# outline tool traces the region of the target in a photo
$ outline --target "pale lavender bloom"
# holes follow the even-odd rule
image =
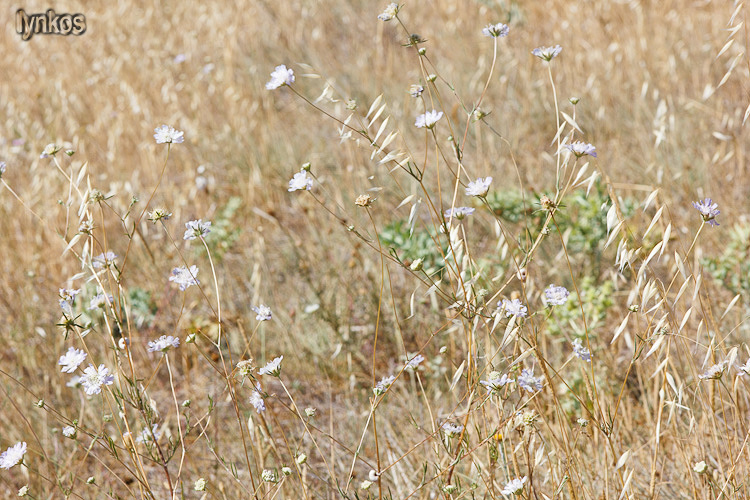
[[[509,27],[505,24],[501,23],[495,24],[490,24],[482,30],[484,36],[496,38],[500,37],[504,37],[508,35],[509,31]]]
[[[249,401],[253,406],[258,414],[266,410],[260,384],[256,384],[255,388],[252,389]]]
[[[562,48],[559,44],[555,46],[545,47],[539,47],[532,50],[532,54],[548,62],[552,59],[556,57],[561,52]]]
[[[151,430],[147,429],[143,429],[135,441],[137,443],[149,443],[159,439],[161,435],[161,431],[158,430],[158,424],[152,424]]]
[[[481,177],[476,180],[469,183],[465,190],[467,196],[476,196],[481,198],[486,196],[489,190],[490,185],[492,181],[492,177],[481,178]]]
[[[260,304],[258,307],[254,306],[250,308],[256,313],[256,321],[268,321],[272,319],[272,312],[270,308],[266,305]]]
[[[113,303],[113,296],[110,294],[100,293],[93,297],[90,301],[88,310],[94,310],[99,308],[103,308],[107,305]]]
[[[271,74],[271,80],[266,83],[266,89],[273,90],[285,85],[291,85],[295,80],[294,73],[292,69],[288,69],[285,65],[278,65],[275,69]]]
[[[27,449],[27,442],[20,442],[5,450],[0,456],[0,468],[4,469],[8,469],[22,462]]]
[[[421,96],[425,88],[421,85],[416,84],[412,84],[410,87],[409,92],[410,94],[413,98],[417,98]]]
[[[523,489],[525,484],[527,480],[527,475],[522,478],[516,478],[509,481],[501,491],[501,494],[507,496],[511,495],[515,495]]]
[[[420,354],[416,355],[406,362],[406,364],[405,368],[407,369],[416,370],[421,363],[425,360],[424,356]]]
[[[740,371],[739,375],[741,375],[750,374],[750,358],[749,358],[745,365],[741,365],[737,367]]]
[[[563,145],[563,148],[567,149],[574,154],[578,158],[585,155],[589,155],[596,158],[597,154],[595,150],[595,147],[591,144],[580,141],[577,141],[570,144]]]
[[[565,287],[553,285],[551,284],[545,291],[546,300],[548,305],[563,305],[568,299],[569,295],[569,291]]]
[[[714,203],[711,198],[705,198],[704,200],[697,202],[693,202],[693,206],[700,212],[703,219],[705,223],[708,223],[713,226],[717,226],[720,224],[714,219],[720,212],[718,209],[718,204]]]
[[[83,378],[77,375],[74,375],[66,384],[67,387],[76,388],[80,387],[82,383],[81,379]]]
[[[174,57],[173,61],[175,64],[179,64],[187,60],[187,56],[185,54],[181,53],[179,54],[178,54]]]
[[[76,431],[75,427],[71,426],[67,426],[62,429],[62,432],[63,436],[70,438],[75,438],[77,432]]]
[[[480,383],[488,388],[488,393],[496,392],[509,383],[513,382],[513,379],[507,376],[507,374],[502,374],[502,376],[498,378],[493,378],[489,380],[481,380]]]
[[[415,126],[418,128],[426,128],[430,129],[443,117],[443,112],[432,110],[418,116],[416,118]]]
[[[75,297],[82,291],[79,289],[72,289],[63,288],[59,289],[59,295],[62,299],[67,300],[74,301]]]
[[[172,270],[169,280],[179,285],[180,291],[185,291],[189,286],[201,284],[197,278],[197,275],[199,270],[196,265],[191,265],[189,269],[184,266],[179,267]]]
[[[577,338],[572,341],[573,351],[575,355],[582,360],[586,362],[591,362],[591,353],[587,348],[583,347],[581,339]]]
[[[100,254],[92,259],[92,266],[96,269],[108,267],[114,263],[115,259],[118,259],[118,255],[111,251],[106,251],[108,252]]]
[[[153,137],[156,141],[157,144],[168,143],[183,143],[184,139],[184,131],[179,131],[167,125],[163,125],[154,129],[155,133]]]
[[[446,219],[454,218],[458,220],[461,220],[467,216],[473,214],[475,211],[475,209],[470,207],[456,207],[446,210],[444,215]]]
[[[2,161],[0,163],[0,178],[6,172],[6,168],[7,168],[6,162]]]
[[[283,359],[283,356],[280,356],[267,363],[264,367],[260,369],[258,373],[262,375],[268,374],[275,377],[279,377],[281,368],[280,369],[280,365]]]
[[[725,360],[708,368],[703,374],[699,375],[699,378],[703,380],[714,380],[719,379],[723,376],[727,363]]]
[[[186,230],[183,237],[184,240],[193,240],[197,238],[201,238],[206,235],[211,231],[211,221],[207,221],[203,222],[201,218],[197,220],[192,220],[185,223]]]
[[[166,353],[170,349],[179,347],[180,343],[180,339],[176,337],[164,335],[155,341],[148,341],[148,352],[158,352],[158,351]]]
[[[378,19],[382,21],[389,21],[393,19],[397,14],[399,10],[399,5],[396,3],[390,3],[381,14],[378,15]]]
[[[45,147],[43,151],[40,155],[40,159],[48,158],[53,156],[62,148],[52,143],[50,143]]]
[[[104,364],[100,364],[98,368],[91,365],[84,370],[84,374],[81,378],[80,381],[87,395],[100,394],[102,385],[112,385],[114,382],[114,376],[110,374],[108,369]]]
[[[288,191],[290,192],[298,190],[311,190],[313,185],[313,179],[310,177],[308,177],[308,173],[306,170],[302,170],[294,174],[293,178],[289,181],[288,186]]]
[[[544,377],[534,377],[533,369],[523,369],[521,375],[518,377],[517,382],[520,387],[529,392],[534,392],[542,389]]]
[[[450,423],[451,422],[446,422],[442,424],[441,428],[447,437],[452,437],[459,434],[463,431],[464,427],[462,425]]]
[[[73,373],[87,357],[87,353],[85,351],[76,349],[73,347],[69,347],[68,351],[64,355],[59,358],[58,365],[62,365],[61,372],[66,373]]]
[[[504,299],[498,303],[498,308],[504,310],[506,317],[510,317],[513,316],[523,318],[527,316],[527,307],[522,303],[520,299],[514,299],[510,300]]]
[[[394,382],[396,378],[395,376],[391,375],[389,376],[384,376],[376,385],[373,389],[373,391],[376,396],[384,394],[391,386]]]

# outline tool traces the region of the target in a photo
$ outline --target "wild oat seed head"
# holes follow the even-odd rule
[[[487,37],[499,38],[500,37],[506,37],[509,32],[509,28],[506,24],[500,23],[495,24],[489,24],[487,27],[483,28],[482,33]]]
[[[423,128],[432,129],[435,125],[443,116],[443,112],[439,112],[435,110],[427,111],[427,112],[416,117],[415,126],[418,128]]]
[[[532,50],[532,54],[548,62],[559,55],[562,49],[560,45],[545,47],[544,46],[536,48]]]
[[[154,129],[155,132],[153,136],[157,144],[183,143],[184,139],[184,131],[179,131],[165,124]]]
[[[289,69],[284,65],[278,65],[271,74],[271,80],[264,86],[269,90],[274,90],[285,85],[291,85],[295,80],[293,69]]]
[[[493,178],[491,177],[481,178],[481,177],[476,180],[469,183],[466,187],[465,192],[467,196],[476,196],[482,198],[486,196]]]
[[[705,198],[704,200],[697,202],[693,202],[693,206],[699,211],[704,221],[712,226],[718,226],[719,224],[714,218],[721,213],[718,209],[718,204],[714,203],[711,198]]]

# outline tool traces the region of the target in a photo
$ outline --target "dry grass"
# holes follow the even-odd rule
[[[408,30],[424,38],[425,58],[404,44],[407,32],[397,23],[376,20],[386,3],[241,0],[216,3],[115,1],[55,4],[55,11],[85,13],[89,30],[81,37],[37,36],[24,43],[14,29],[14,7],[6,6],[2,48],[0,156],[8,165],[0,195],[3,233],[0,266],[0,402],[0,448],[28,442],[24,465],[0,472],[0,491],[9,498],[27,483],[34,498],[171,498],[266,498],[499,498],[509,478],[528,476],[523,498],[750,498],[748,379],[735,369],[748,356],[748,289],[727,287],[705,268],[727,248],[733,228],[749,224],[745,117],[748,80],[746,9],[737,1],[444,1],[407,3],[399,15]],[[407,269],[414,257],[397,248],[402,266],[378,239],[396,221],[407,221],[418,198],[415,232],[433,235],[425,253],[454,249],[439,286],[427,293],[432,277]],[[361,130],[369,107],[380,95],[387,108],[368,132],[371,139],[386,118],[399,136],[385,151],[402,150],[426,174],[421,184],[394,163],[378,164],[365,137],[341,140],[338,121],[348,117],[347,99],[359,105],[350,124]],[[564,180],[575,176],[586,161],[556,156],[556,112],[547,64],[529,54],[532,48],[550,44],[564,47],[550,67],[560,112],[576,119],[580,132],[567,125],[560,138],[593,143],[598,153],[576,186],[554,186],[558,167]],[[71,346],[87,349],[90,361],[118,373],[114,384],[92,397],[66,386],[72,375],[60,373],[56,360]],[[261,377],[267,410],[258,415],[248,401],[253,382],[231,373],[238,360],[253,356],[259,366],[283,353],[281,378]],[[544,389],[531,395],[514,384],[489,399],[481,383],[493,369],[516,378],[524,366],[544,377]],[[493,175],[492,194],[522,215],[517,222],[462,194],[468,180]],[[85,314],[64,336],[57,291],[62,287],[83,289],[76,311]],[[522,298],[531,315],[518,330],[493,316],[499,299]],[[477,208],[450,240],[438,231],[441,213],[453,203]],[[181,292],[167,280],[172,267],[198,264],[202,287]],[[691,202],[711,195],[720,206],[719,227],[703,226]],[[573,306],[545,308],[540,297],[551,282],[569,287]],[[270,73],[277,64],[287,64],[297,76],[293,89],[265,90]],[[204,243],[182,241],[183,222],[200,218],[215,224]],[[316,180],[312,193],[287,193],[287,182],[308,161]],[[148,420],[164,431],[156,446],[133,445],[122,433],[146,429]],[[163,122],[185,132],[184,144],[155,145],[151,131]],[[422,105],[446,112],[433,134],[413,127]],[[179,335],[183,344],[165,357],[146,352],[147,343],[162,335]],[[492,80],[493,40],[482,36],[482,27],[500,21],[510,24],[510,36],[499,40]],[[594,215],[606,234],[587,231],[586,191],[606,205]],[[118,268],[95,274],[90,259],[108,249],[119,255]],[[104,288],[119,305],[104,312],[86,312],[88,300]],[[162,225],[138,219],[143,211],[165,206],[174,215]],[[741,274],[746,242],[737,246],[724,283]],[[591,365],[570,355],[573,337],[592,347]],[[386,396],[373,398],[373,384],[389,374],[400,375]],[[699,378],[709,366],[728,360],[728,370],[718,382]],[[404,356],[420,352],[427,358],[419,372],[402,371]],[[260,481],[262,469],[294,469],[278,484]],[[38,156],[50,141],[76,153],[40,160]],[[269,304],[274,320],[258,323],[251,305]],[[87,217],[95,228],[62,253]],[[354,198],[367,191],[378,200],[367,210],[354,205]],[[439,430],[445,421],[467,426],[458,438]],[[481,97],[486,119],[474,121],[466,114]],[[409,84],[426,84],[422,103],[408,96]],[[371,469],[384,471],[369,489],[360,488]],[[76,418],[79,431],[75,441],[60,434]],[[52,5],[30,0],[25,12],[43,12]],[[560,205],[547,211],[537,201],[545,193]],[[464,150],[459,162],[447,136],[452,134]],[[199,476],[209,480],[206,494],[192,490]],[[631,250],[629,266],[615,265],[623,251]],[[526,281],[516,279],[517,266],[526,266]],[[295,457],[304,451],[308,463],[295,467]],[[692,470],[702,460],[708,465],[705,475]]]

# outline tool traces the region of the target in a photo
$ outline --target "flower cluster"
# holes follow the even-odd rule
[[[482,198],[486,196],[493,178],[491,177],[481,178],[481,177],[476,180],[469,183],[466,188],[465,192],[467,196],[474,196]]]
[[[520,299],[514,299],[510,300],[504,299],[498,303],[498,308],[504,311],[506,317],[514,316],[518,318],[523,318],[527,316],[527,307],[522,303]]]
[[[544,377],[534,377],[533,369],[527,369],[523,369],[521,375],[517,377],[517,382],[520,387],[525,390],[532,393],[542,389]]]
[[[272,318],[272,312],[270,308],[265,305],[261,304],[258,306],[252,306],[251,308],[256,314],[256,321],[270,321]]]
[[[103,385],[112,385],[114,382],[114,376],[110,374],[109,370],[104,364],[100,364],[98,368],[91,365],[84,370],[84,375],[79,379],[87,395],[92,395],[101,393],[101,389]]]
[[[693,206],[699,211],[704,221],[712,226],[717,226],[720,224],[714,219],[720,212],[718,209],[718,204],[714,203],[711,198],[705,198],[704,200],[697,202],[693,202]]]
[[[381,14],[378,15],[378,19],[385,22],[391,20],[397,16],[399,9],[399,5],[396,3],[390,3],[384,10]]]
[[[278,65],[275,69],[271,74],[271,80],[266,83],[266,89],[270,90],[274,90],[282,86],[287,85],[291,85],[295,80],[294,73],[292,69],[288,69],[285,65]]]
[[[174,143],[183,143],[184,139],[184,131],[179,131],[167,125],[162,125],[154,129],[155,132],[153,136],[157,144],[161,144],[165,143],[169,144]]]
[[[308,171],[304,169],[299,172],[295,173],[293,177],[288,184],[288,191],[291,192],[299,190],[311,190],[313,185],[313,179],[310,177],[308,177]]]
[[[532,52],[533,55],[542,59],[548,62],[557,56],[561,52],[562,48],[559,44],[555,46],[545,47],[544,46],[533,49]]]
[[[377,396],[384,394],[391,386],[395,382],[396,377],[392,375],[388,376],[384,376],[376,385],[373,389],[374,394]]]
[[[587,348],[583,347],[581,339],[577,338],[572,341],[573,351],[575,356],[586,362],[591,362],[591,353]]]
[[[423,128],[432,129],[435,125],[443,116],[443,111],[430,110],[416,117],[415,126],[418,128]]]
[[[482,32],[484,36],[496,38],[502,37],[506,37],[509,32],[509,28],[506,24],[500,23],[495,24],[491,24],[484,28],[483,28]]]
[[[194,240],[197,238],[202,238],[206,235],[211,231],[211,222],[207,221],[203,222],[201,218],[197,220],[192,220],[185,223],[186,230],[183,237],[184,240]]]
[[[592,144],[581,142],[583,141],[577,141],[570,144],[567,144],[562,147],[572,152],[577,158],[587,155],[597,158],[597,154],[595,148]]]
[[[258,373],[261,375],[265,375],[267,374],[275,377],[279,377],[281,369],[280,366],[284,356],[280,356],[267,363],[264,367],[260,369]]]
[[[155,341],[148,341],[148,352],[161,352],[166,353],[172,348],[177,348],[180,344],[180,339],[176,337],[164,335]]]
[[[169,280],[179,285],[180,291],[185,291],[189,286],[201,284],[197,278],[197,275],[199,270],[196,265],[191,265],[189,269],[184,266],[179,267],[172,270]]]
[[[64,355],[59,358],[58,365],[62,365],[61,372],[66,373],[72,373],[83,363],[87,356],[87,353],[82,350],[79,350],[73,347],[69,347],[68,351]]]
[[[567,301],[570,294],[568,290],[564,287],[551,284],[545,291],[545,295],[547,304],[552,306],[559,305],[563,305]]]

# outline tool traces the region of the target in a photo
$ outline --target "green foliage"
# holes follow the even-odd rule
[[[720,256],[716,258],[704,258],[701,262],[705,269],[728,290],[735,294],[742,294],[746,296],[750,293],[750,224],[737,224],[729,231],[728,239]]]
[[[229,199],[223,208],[212,221],[211,232],[206,239],[206,241],[212,254],[218,259],[219,261],[237,240],[240,234],[241,230],[233,221],[236,213],[242,204],[242,198],[235,196]]]
[[[423,259],[423,269],[428,275],[444,269],[443,255],[448,251],[442,242],[440,248],[436,244],[440,237],[432,234],[426,230],[415,229],[411,234],[408,222],[404,220],[397,220],[386,226],[380,233],[380,238],[383,245],[392,249],[401,261],[407,266],[417,259]],[[442,246],[442,255],[440,250]]]
[[[151,292],[136,287],[131,289],[128,294],[128,300],[130,307],[130,313],[133,321],[138,328],[151,327],[153,323],[157,309],[156,305],[152,297]]]

